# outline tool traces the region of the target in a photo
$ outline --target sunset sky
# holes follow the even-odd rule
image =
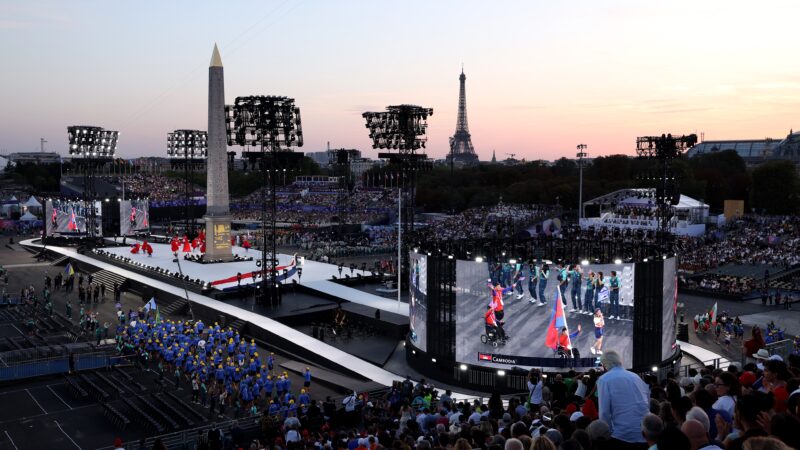
[[[95,125],[120,131],[119,157],[166,155],[166,133],[178,128],[206,129],[207,69],[214,43],[218,43],[225,69],[226,103],[245,95],[283,95],[294,97],[301,110],[306,152],[324,150],[325,146],[363,149],[365,156],[375,157],[360,113],[398,103],[414,103],[435,109],[429,123],[429,156],[444,157],[456,123],[459,75],[462,63],[467,77],[468,117],[473,144],[481,159],[489,159],[494,148],[499,158],[553,159],[563,156],[574,157],[576,144],[586,143],[590,156],[633,152],[637,135],[704,132],[706,140],[768,137],[783,138],[791,128],[800,129],[800,59],[798,55],[800,2],[792,1],[640,1],[496,2],[459,0],[449,1],[274,0],[251,1],[1,1],[0,10],[0,153],[38,150],[40,137],[47,139],[46,149],[66,153],[68,124]]]

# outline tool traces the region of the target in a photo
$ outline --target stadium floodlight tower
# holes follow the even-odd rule
[[[180,129],[167,134],[167,153],[170,158],[171,166],[177,168],[182,166],[184,178],[184,225],[186,235],[192,240],[195,236],[195,224],[192,212],[194,190],[192,180],[192,175],[195,171],[207,158],[208,146],[208,136],[206,131],[185,129]]]
[[[397,150],[397,152],[379,153],[379,158],[388,159],[388,170],[399,179],[398,192],[398,303],[400,300],[402,273],[407,267],[407,252],[403,252],[402,237],[404,231],[407,236],[414,231],[415,190],[418,171],[431,168],[430,163],[425,153],[416,153],[420,149],[426,147],[427,118],[433,115],[433,109],[409,104],[387,106],[386,111],[374,112],[366,112],[362,114],[366,121],[366,127],[369,131],[369,136],[373,141],[373,148],[378,149]]]
[[[87,225],[87,234],[91,239],[89,240],[93,245],[94,237],[98,235],[101,224],[97,223],[97,214],[95,202],[97,196],[95,179],[98,173],[108,162],[112,161],[116,152],[119,135],[118,131],[107,130],[97,126],[89,126],[76,125],[67,127],[69,151],[72,165],[80,169],[83,179],[83,199],[85,208],[88,212],[91,226]]]
[[[243,151],[242,156],[249,159],[254,167],[257,160],[263,177],[261,196],[262,256],[257,263],[260,267],[261,277],[259,300],[262,304],[277,305],[282,300],[277,270],[277,239],[276,226],[277,204],[276,196],[278,173],[296,169],[302,164],[303,153],[292,151],[292,147],[302,147],[303,140],[299,106],[295,106],[294,99],[282,96],[248,96],[236,98],[234,105],[226,106],[226,122],[228,145],[237,145],[245,147],[261,147],[259,152]]]
[[[673,136],[669,134],[663,134],[659,136],[646,136],[637,138],[636,154],[639,158],[652,160],[657,163],[657,168],[648,174],[644,178],[655,185],[655,197],[656,215],[659,227],[657,234],[658,241],[664,252],[672,251],[673,237],[670,231],[670,223],[674,210],[673,206],[677,205],[680,200],[680,192],[676,174],[672,168],[672,162],[683,154],[689,148],[698,142],[696,134]]]

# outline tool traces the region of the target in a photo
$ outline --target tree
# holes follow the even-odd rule
[[[752,171],[752,206],[760,212],[764,211],[770,214],[793,214],[797,212],[798,202],[798,177],[794,164],[789,161],[773,161],[761,165]]]
[[[700,155],[689,160],[695,182],[699,185],[704,185],[704,192],[698,195],[712,208],[721,209],[725,200],[735,199],[740,200],[747,200],[747,193],[750,182],[750,178],[744,161],[736,151],[729,150]]]

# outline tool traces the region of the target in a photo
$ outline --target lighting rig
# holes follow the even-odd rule
[[[427,118],[433,115],[433,109],[415,105],[403,104],[394,106],[387,106],[386,111],[376,112],[366,112],[362,114],[366,121],[366,127],[369,131],[369,136],[373,141],[373,148],[378,149],[397,150],[397,152],[379,153],[377,157],[388,160],[388,172],[399,179],[398,216],[398,302],[400,297],[401,288],[400,283],[402,271],[408,267],[407,252],[402,251],[402,234],[413,233],[414,227],[415,194],[417,173],[423,170],[430,170],[432,164],[425,153],[417,154],[417,150],[426,147]]]
[[[191,176],[198,168],[202,169],[202,163],[207,159],[208,145],[208,139],[207,132],[199,130],[180,129],[168,134],[167,139],[167,153],[173,168],[183,168],[184,178],[184,225],[186,234],[190,240],[195,237],[195,223],[192,211],[194,190]]]
[[[659,136],[646,136],[637,138],[636,153],[639,158],[655,161],[657,167],[642,177],[648,184],[655,185],[654,193],[655,195],[656,215],[659,225],[657,236],[659,243],[666,248],[671,246],[673,241],[670,231],[669,222],[673,214],[673,207],[680,202],[680,191],[676,174],[672,167],[673,160],[680,157],[687,149],[696,144],[697,140],[696,134],[684,135],[675,137],[670,134],[663,134]]]
[[[87,213],[87,235],[92,243],[99,233],[101,224],[97,219],[97,211],[95,203],[97,196],[95,178],[97,173],[104,165],[113,160],[116,151],[119,131],[106,130],[101,127],[76,125],[67,127],[68,135],[69,153],[72,165],[80,170],[83,178],[83,200]]]
[[[303,145],[303,141],[299,107],[295,106],[294,99],[281,96],[249,96],[236,98],[234,105],[226,105],[226,124],[228,145],[238,145],[248,148],[241,156],[249,160],[251,167],[259,167],[263,175],[261,218],[263,237],[262,244],[262,258],[257,263],[260,268],[262,279],[259,300],[262,304],[277,305],[281,300],[280,286],[277,280],[277,249],[276,218],[277,208],[276,191],[278,174],[283,173],[285,183],[285,172],[297,169],[302,165],[303,154],[290,149],[295,146],[299,147]],[[249,147],[261,147],[259,152],[250,151]],[[265,188],[269,186],[269,198]]]
[[[344,234],[347,222],[347,216],[350,210],[350,199],[354,186],[351,169],[351,162],[358,154],[357,150],[343,149],[333,149],[328,151],[328,159],[329,165],[333,170],[333,174],[337,179],[337,199],[336,201],[340,232]]]

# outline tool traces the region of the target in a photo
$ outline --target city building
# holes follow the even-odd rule
[[[791,131],[784,139],[776,138],[733,140],[705,140],[691,147],[687,152],[687,156],[691,158],[700,155],[730,150],[736,151],[748,165],[757,165],[767,161],[780,160],[789,160],[800,164],[800,132]]]

